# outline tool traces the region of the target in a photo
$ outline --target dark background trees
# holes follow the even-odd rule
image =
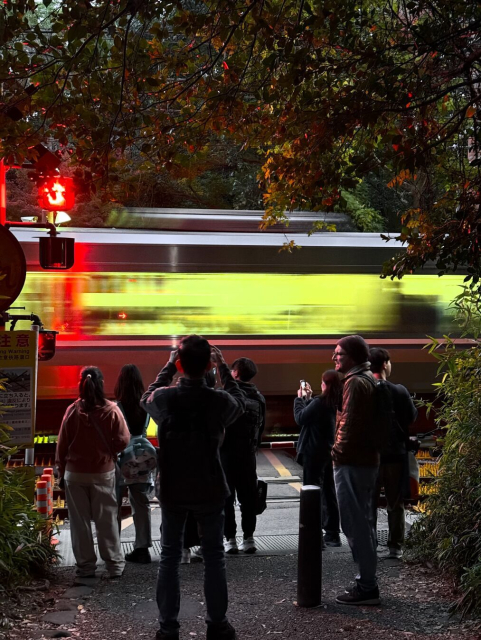
[[[215,134],[244,149],[260,150],[263,161],[262,180],[267,217],[279,218],[286,209],[347,208],[361,179],[386,180],[411,193],[410,203],[396,211],[405,214],[402,236],[412,249],[393,267],[399,275],[440,254],[440,270],[449,269],[464,261],[479,263],[476,245],[471,242],[476,225],[478,169],[469,166],[467,156],[470,139],[476,147],[478,135],[479,9],[477,3],[412,1],[408,3],[278,2],[224,0],[200,5],[178,2],[101,2],[45,1],[43,8],[31,0],[7,1],[2,10],[4,40],[0,61],[2,85],[2,151],[8,160],[22,160],[47,133],[72,152],[73,163],[86,169],[87,180],[102,193],[121,181],[132,156],[142,158],[141,171],[179,175],[187,166],[201,168],[207,162],[206,150]],[[6,115],[16,109],[26,116],[16,122]],[[444,248],[446,239],[456,233],[463,239]],[[391,215],[385,227],[391,227],[397,216]]]

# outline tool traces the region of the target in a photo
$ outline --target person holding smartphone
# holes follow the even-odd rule
[[[341,546],[339,522],[339,513],[333,478],[331,451],[334,441],[335,422],[336,414],[341,392],[341,378],[335,370],[327,370],[322,376],[321,395],[313,398],[311,385],[304,380],[300,380],[300,386],[294,404],[294,417],[296,422],[301,428],[297,447],[298,459],[303,467],[303,485],[315,485],[321,487],[321,512],[323,516],[323,527],[326,532],[323,544],[330,546]]]
[[[229,372],[221,352],[201,336],[191,335],[180,340],[179,348],[173,351],[167,363],[142,397],[141,405],[158,424],[159,461],[156,485],[162,518],[162,547],[157,583],[157,599],[160,626],[155,640],[179,640],[179,623],[180,591],[179,566],[181,562],[185,525],[189,512],[197,522],[204,562],[204,586],[206,606],[207,640],[236,640],[236,633],[226,616],[228,602],[223,539],[224,523],[224,506],[229,490],[220,460],[219,451],[225,432],[245,411],[245,395]],[[204,376],[212,369],[211,353],[215,359],[217,367],[225,369],[223,391],[208,387]],[[178,370],[184,375],[176,386],[169,386]]]

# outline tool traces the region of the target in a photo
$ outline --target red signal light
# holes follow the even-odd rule
[[[127,318],[127,314],[124,312],[119,312],[118,314],[118,318],[122,320],[128,319]]]
[[[40,207],[48,211],[66,211],[71,209],[75,203],[75,197],[73,179],[59,176],[52,178],[47,178],[40,186],[38,192],[38,199]]]
[[[46,330],[42,329],[39,333],[38,352],[38,361],[47,361],[53,358],[55,354],[56,348],[56,337],[59,332],[52,330]]]

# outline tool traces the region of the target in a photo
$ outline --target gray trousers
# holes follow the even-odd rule
[[[122,553],[118,528],[117,515],[118,506],[115,488],[115,471],[97,474],[65,471],[65,488],[70,524],[70,529],[73,551],[76,561],[76,572],[80,577],[95,574],[97,562],[91,526],[91,520],[95,523],[99,552],[101,557],[105,562],[108,573],[112,576],[121,575],[125,564]]]
[[[373,511],[373,502],[378,471],[378,467],[368,467],[345,465],[334,467],[334,477],[341,521],[341,527],[347,539],[351,549],[354,561],[358,564],[359,570],[357,582],[360,589],[366,591],[373,589],[377,586],[376,570],[377,566],[377,534]]]
[[[140,548],[145,549],[152,547],[151,526],[151,512],[149,498],[151,487],[151,483],[137,483],[128,485],[130,503],[131,505],[135,531],[135,540],[134,549]]]

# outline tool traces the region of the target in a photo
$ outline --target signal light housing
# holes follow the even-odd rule
[[[48,235],[50,236],[39,238],[39,260],[40,264],[43,269],[60,270],[70,269],[74,263],[74,246],[75,242],[74,238],[68,238]]]
[[[47,361],[53,358],[55,354],[56,348],[56,337],[59,332],[52,330],[46,330],[42,329],[39,331],[38,354],[38,361]]]
[[[73,179],[60,176],[46,178],[40,185],[38,191],[38,202],[40,207],[48,211],[66,211],[71,209],[75,204],[75,196]]]

